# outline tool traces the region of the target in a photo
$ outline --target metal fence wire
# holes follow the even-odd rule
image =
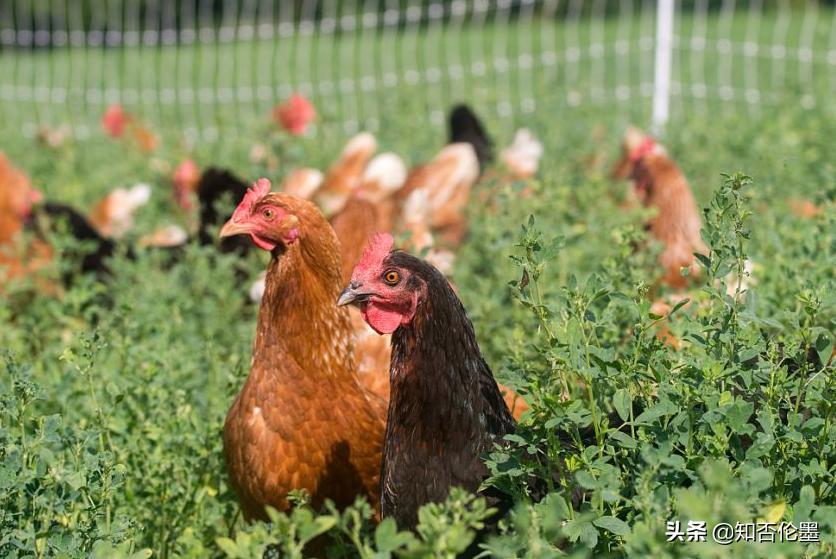
[[[446,2],[423,0],[0,0],[0,120],[30,136],[42,126],[69,125],[81,139],[94,132],[107,105],[118,102],[153,123],[173,122],[188,135],[209,140],[236,133],[243,121],[263,118],[273,105],[295,91],[310,97],[320,111],[322,126],[338,126],[347,132],[384,127],[388,117],[407,111],[440,126],[446,108],[462,98],[515,121],[551,108],[614,103],[640,109],[658,125],[684,111],[711,111],[715,104],[747,107],[755,115],[784,100],[809,108],[833,107],[836,96],[836,13],[832,1],[702,0],[457,0]]]

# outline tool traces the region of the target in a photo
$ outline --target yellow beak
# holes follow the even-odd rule
[[[250,229],[249,225],[245,223],[240,223],[229,220],[224,225],[219,233],[219,237],[222,238],[249,233]]]

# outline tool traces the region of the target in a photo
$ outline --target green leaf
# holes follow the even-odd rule
[[[395,521],[391,517],[383,520],[378,526],[375,531],[375,545],[379,552],[383,552],[388,554],[411,543],[415,540],[414,536],[408,532],[399,532]]]
[[[676,304],[668,314],[669,319],[675,312],[676,312],[686,305],[690,302],[690,298],[686,298],[676,303]]]
[[[633,449],[637,447],[637,442],[631,437],[625,433],[620,431],[611,431],[609,434],[610,437],[615,440],[623,447],[629,449]]]
[[[695,256],[700,263],[702,264],[705,269],[710,269],[711,265],[711,261],[709,257],[700,253],[696,253]]]
[[[239,553],[239,549],[236,543],[231,539],[227,537],[220,537],[215,540],[216,543],[227,556],[233,558],[237,558],[241,556]]]
[[[820,361],[824,364],[828,363],[833,351],[834,339],[830,333],[823,329],[821,329],[815,341],[814,345],[819,357]]]
[[[595,489],[599,487],[599,483],[596,479],[592,477],[590,473],[584,470],[579,470],[575,475],[576,479],[580,485],[586,489]]]
[[[749,419],[752,415],[754,411],[754,403],[738,401],[727,409],[725,413],[726,418],[728,421],[728,425],[734,432],[739,432],[746,426]]]
[[[631,398],[628,390],[623,388],[616,391],[613,397],[613,404],[619,416],[623,421],[627,421],[630,414],[631,402]]]
[[[662,417],[675,413],[678,409],[672,402],[664,401],[665,402],[660,402],[650,408],[649,408],[639,415],[635,420],[635,424],[650,423]]]
[[[628,524],[618,518],[611,516],[603,516],[593,520],[593,524],[610,532],[620,536],[625,536],[630,534],[630,528]]]
[[[797,524],[799,522],[806,522],[810,520],[814,506],[815,500],[815,493],[813,487],[806,485],[801,488],[798,501],[793,506],[793,522]]]

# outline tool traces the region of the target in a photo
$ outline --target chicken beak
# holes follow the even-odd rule
[[[347,288],[343,291],[337,301],[337,306],[344,306],[357,303],[366,300],[371,294],[360,290],[361,284],[352,281]]]
[[[248,234],[250,229],[249,225],[245,223],[236,222],[232,220],[228,220],[224,225],[221,230],[219,234],[219,238],[224,238],[232,236],[244,234]]]

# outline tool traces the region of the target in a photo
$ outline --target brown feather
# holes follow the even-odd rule
[[[225,452],[231,481],[247,518],[264,518],[263,506],[270,505],[282,511],[288,507],[286,496],[291,489],[304,488],[311,494],[313,506],[319,507],[327,497],[340,507],[348,506],[359,495],[365,495],[374,506],[378,505],[380,464],[385,412],[383,402],[362,388],[358,381],[349,313],[335,304],[341,290],[339,243],[332,229],[313,204],[284,194],[269,194],[270,201],[285,208],[298,220],[300,236],[294,244],[276,250],[268,269],[264,296],[260,310],[250,375],[227,416],[224,431]]]
[[[4,154],[0,151],[0,292],[6,282],[26,276],[47,265],[52,257],[52,250],[45,242],[35,239],[25,243],[22,236],[25,208],[29,203],[33,189],[31,181],[25,173],[13,166]],[[43,285],[44,291],[53,291],[55,286]]]
[[[701,221],[696,203],[687,180],[673,161],[661,149],[646,155],[635,163],[631,176],[645,207],[656,209],[656,214],[648,221],[650,234],[665,246],[658,260],[664,271],[663,283],[677,288],[684,287],[687,283],[687,279],[681,275],[680,268],[690,267],[694,276],[697,270],[694,253],[707,253],[707,248],[700,237]]]

